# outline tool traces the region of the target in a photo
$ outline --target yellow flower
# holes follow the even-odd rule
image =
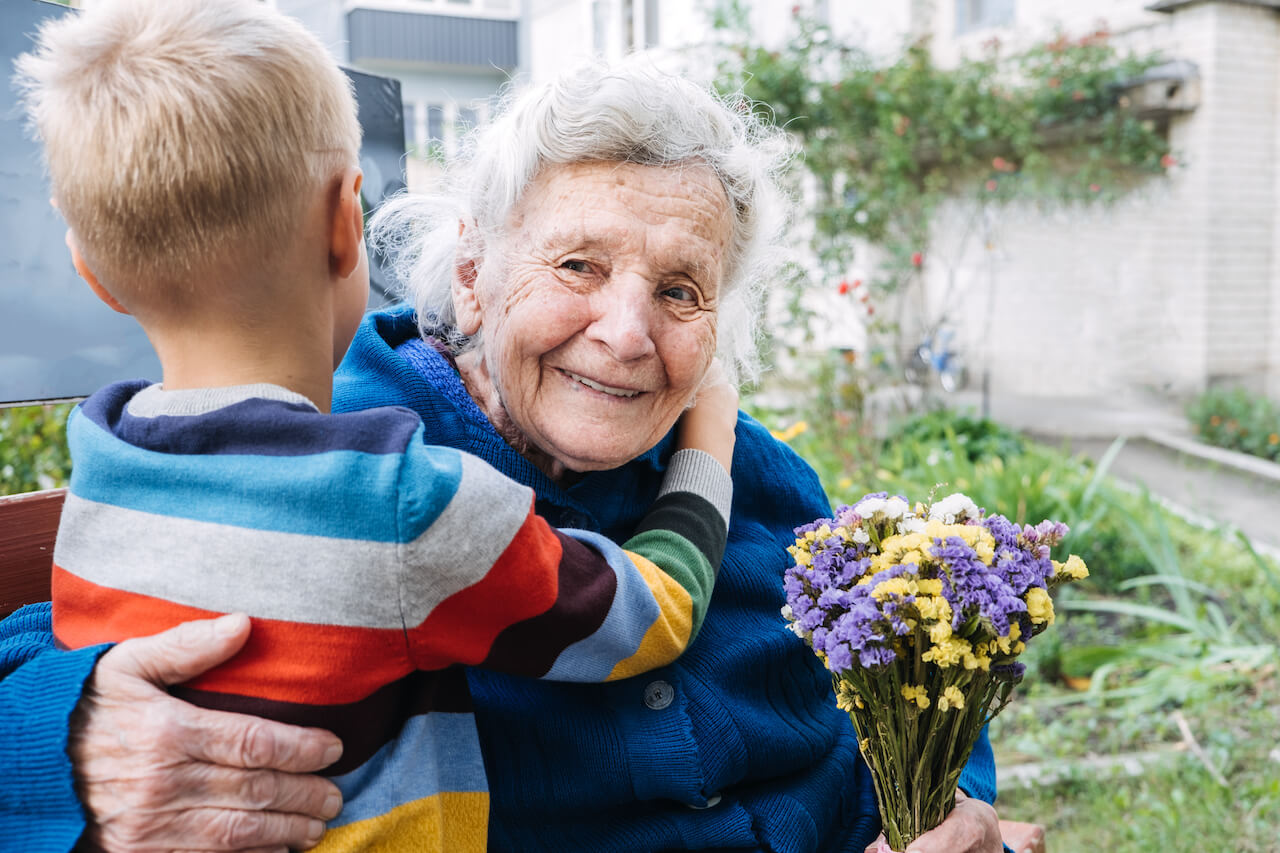
[[[945,711],[952,707],[959,709],[964,709],[964,695],[955,684],[947,687],[939,698],[938,705],[939,710]]]
[[[1031,587],[1026,594],[1026,602],[1029,616],[1033,624],[1044,624],[1049,625],[1053,624],[1055,617],[1052,601],[1045,590],[1039,587]]]
[[[901,691],[904,698],[907,702],[915,702],[920,709],[927,709],[931,703],[924,686],[903,685]]]
[[[872,597],[879,601],[883,601],[891,595],[901,596],[907,594],[907,589],[908,585],[907,580],[901,577],[897,577],[883,581],[876,585],[872,591]]]
[[[843,491],[850,489],[853,485],[853,480],[849,477],[842,477],[837,483],[837,488]]]
[[[936,622],[936,623],[930,626],[930,640],[936,645],[942,644],[951,638],[952,632],[950,620]]]
[[[922,618],[947,623],[949,633],[949,624],[953,614],[949,603],[939,594],[929,594],[916,597],[916,606]],[[925,584],[930,581],[919,581],[923,593]]]
[[[947,668],[961,662],[966,654],[972,654],[971,644],[962,638],[952,636],[936,643],[921,655],[921,660],[928,662],[933,662],[941,668]]]
[[[1060,566],[1054,565],[1056,569],[1070,578],[1076,580],[1082,579],[1088,577],[1089,573],[1086,565],[1081,558],[1074,554],[1069,556],[1067,561]]]
[[[847,712],[850,712],[855,709],[861,709],[865,708],[865,704],[859,695],[843,681],[840,681],[837,687],[836,694],[836,703],[838,708]]]
[[[916,581],[921,594],[932,596],[940,596],[943,589],[941,579],[936,579],[925,578]]]

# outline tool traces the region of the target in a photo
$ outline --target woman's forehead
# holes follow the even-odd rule
[[[531,183],[509,219],[508,229],[525,233],[537,247],[546,248],[575,244],[573,248],[617,248],[638,242],[662,244],[646,247],[654,251],[686,251],[699,255],[709,252],[721,257],[730,239],[732,224],[727,197],[717,175],[708,167],[698,163],[669,166],[642,166],[637,164],[588,162],[547,168]]]

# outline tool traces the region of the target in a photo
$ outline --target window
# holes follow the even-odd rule
[[[595,53],[600,54],[605,52],[607,44],[608,5],[605,0],[593,0],[592,7],[593,48]]]
[[[1015,17],[1015,0],[956,0],[956,36],[979,30],[1013,25]]]
[[[476,109],[469,107],[459,106],[457,112],[456,130],[460,136],[466,133],[476,126],[478,122],[478,114]]]
[[[444,109],[442,105],[432,104],[427,106],[426,114],[427,118],[426,126],[427,134],[427,141],[430,143],[442,143],[444,138]]]
[[[659,0],[645,0],[644,13],[645,47],[653,47],[658,46],[660,33],[659,22]]]
[[[411,149],[415,147],[419,141],[417,133],[417,122],[418,108],[416,103],[406,101],[403,105],[404,135],[406,149]]]

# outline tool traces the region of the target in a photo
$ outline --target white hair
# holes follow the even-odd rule
[[[718,353],[731,380],[753,379],[760,367],[755,338],[763,289],[780,272],[786,258],[778,243],[790,205],[779,181],[795,150],[783,132],[760,121],[744,98],[726,99],[684,78],[659,71],[635,58],[613,65],[591,60],[538,87],[508,90],[494,120],[473,133],[463,154],[449,166],[445,192],[437,196],[401,195],[387,201],[371,218],[371,245],[386,256],[393,277],[416,310],[423,334],[444,334],[456,348],[479,345],[458,336],[451,290],[456,255],[477,257],[500,236],[503,224],[527,187],[547,167],[596,161],[662,166],[705,163],[721,181],[733,215],[733,231],[726,255],[717,320]],[[459,221],[474,223],[479,238],[459,246]]]

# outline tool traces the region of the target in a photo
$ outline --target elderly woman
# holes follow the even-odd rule
[[[432,441],[470,451],[537,491],[539,512],[553,522],[625,538],[655,497],[672,448],[671,430],[718,353],[730,370],[752,370],[754,298],[770,271],[781,201],[773,179],[787,152],[780,136],[685,80],[631,65],[583,67],[516,97],[452,173],[454,204],[409,197],[377,216],[375,230],[403,274],[411,304],[367,317],[336,379],[335,410],[402,404],[420,413]],[[490,844],[505,851],[644,851],[678,849],[861,852],[879,830],[873,788],[848,718],[834,706],[828,673],[783,624],[781,578],[794,526],[828,512],[829,504],[812,470],[750,417],[740,415],[733,469],[735,492],[729,540],[710,610],[697,641],[677,663],[641,677],[604,685],[549,684],[477,671],[467,672],[491,794]],[[32,725],[33,735],[61,750],[68,709],[76,707],[70,765],[45,750],[49,819],[64,824],[65,850],[82,826],[71,783],[88,809],[92,837],[109,848],[265,849],[310,844],[311,817],[329,814],[329,784],[309,775],[336,745],[322,733],[192,709],[154,687],[186,678],[235,651],[244,630],[216,637],[206,623],[184,626],[187,632],[123,644],[101,658],[89,692],[78,695],[94,660],[46,651],[38,613],[26,613],[29,626],[0,625],[28,646],[33,660],[0,682],[0,719],[29,703],[38,666],[62,722]],[[1000,851],[990,748],[984,735],[960,783],[967,796],[943,825],[912,846],[920,851]],[[0,832],[5,808],[33,789],[33,782],[0,781]]]

